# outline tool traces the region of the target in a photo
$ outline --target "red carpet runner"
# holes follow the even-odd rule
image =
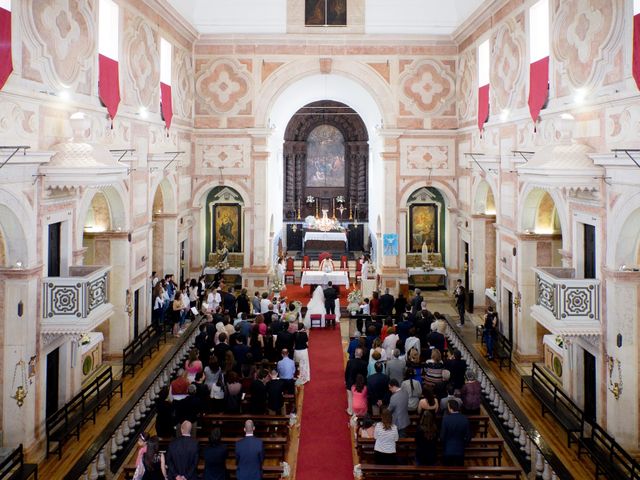
[[[346,412],[346,393],[344,385],[344,364],[339,327],[335,330],[313,329],[310,336],[310,350],[311,382],[305,384],[301,423],[301,435],[299,447],[296,480],[326,480],[327,478],[345,480],[352,478],[353,466],[351,443]]]

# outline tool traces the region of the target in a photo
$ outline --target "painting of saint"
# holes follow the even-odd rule
[[[326,4],[327,0],[305,0],[305,26],[322,26],[326,24]]]
[[[327,25],[334,26],[347,26],[347,0],[328,0],[327,9]]]
[[[422,244],[426,242],[429,252],[439,252],[438,235],[438,209],[437,205],[431,204],[417,204],[411,206],[410,213],[410,252],[422,252]]]
[[[321,125],[312,130],[307,139],[306,182],[306,187],[344,187],[345,183],[345,152],[344,139],[341,132],[337,128],[330,125]]]
[[[214,208],[214,245],[216,249],[224,248],[225,244],[229,252],[239,252],[241,249],[240,206],[236,204],[216,204]]]

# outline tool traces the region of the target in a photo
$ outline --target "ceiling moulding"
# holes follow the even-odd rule
[[[386,35],[376,34],[323,34],[310,32],[302,34],[297,33],[285,34],[200,34],[195,46],[220,45],[297,45],[330,45],[335,46],[336,44],[348,46],[390,46],[388,45],[431,47],[452,47],[457,53],[457,44],[450,35],[413,35],[391,34]],[[444,55],[450,54],[444,51]]]
[[[180,34],[190,43],[194,43],[199,37],[199,33],[195,27],[187,20],[166,0],[143,0],[143,3],[150,7],[152,9],[160,16],[167,20],[176,30]],[[185,1],[192,1],[190,0],[182,0]]]
[[[453,40],[457,45],[461,44],[477,30],[479,26],[492,17],[495,13],[512,0],[487,0],[480,5],[468,18],[461,23],[459,27],[455,29],[452,35]]]

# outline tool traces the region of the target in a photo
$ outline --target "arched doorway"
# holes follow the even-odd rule
[[[477,184],[473,205],[473,213],[470,220],[471,239],[469,268],[471,280],[471,287],[474,291],[474,302],[475,306],[489,305],[497,308],[499,301],[499,292],[497,288],[496,263],[496,204],[492,186],[484,179]],[[507,326],[504,330],[505,335],[512,339],[513,325],[509,321],[509,316],[507,316]]]
[[[285,131],[283,153],[283,217],[287,223],[287,250],[299,251],[303,249],[300,222],[309,216],[318,217],[324,209],[347,229],[349,250],[359,251],[364,249],[366,225],[369,219],[368,196],[368,182],[369,138],[365,124],[357,112],[344,103],[327,100],[310,103],[301,108],[292,116]]]
[[[167,178],[163,178],[158,184],[153,195],[153,199],[151,217],[153,225],[153,234],[151,263],[153,272],[154,271],[160,276],[168,274],[176,274],[176,281],[181,279],[179,274],[177,207],[175,188]]]

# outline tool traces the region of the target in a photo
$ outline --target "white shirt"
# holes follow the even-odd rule
[[[268,312],[268,307],[271,303],[271,302],[268,298],[266,299],[261,299],[260,304],[261,305],[260,312],[261,313],[263,314]]]
[[[218,307],[221,301],[221,297],[218,291],[215,292],[211,292],[208,294],[207,301],[210,310],[213,311]]]
[[[374,450],[383,453],[396,453],[396,443],[399,438],[397,426],[393,423],[390,430],[385,430],[383,427],[381,421],[375,424],[374,435],[375,440]]]
[[[363,303],[361,307],[363,316],[364,315],[369,315],[370,313],[370,307],[369,303]]]

